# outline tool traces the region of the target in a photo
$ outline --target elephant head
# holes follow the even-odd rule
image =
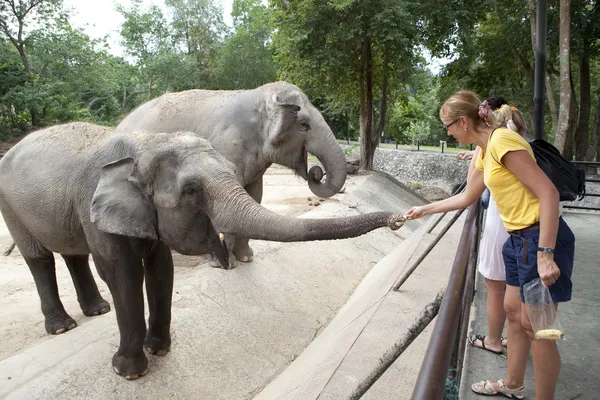
[[[343,151],[337,142],[332,131],[319,111],[310,102],[306,95],[295,86],[283,81],[263,86],[268,122],[265,126],[267,140],[263,151],[272,162],[293,168],[297,174],[307,180],[310,190],[319,197],[330,197],[338,193],[345,183],[347,172],[347,164]],[[307,172],[307,152],[316,156],[325,168],[325,174],[319,166],[314,166]],[[324,175],[325,181],[321,182]]]
[[[252,199],[237,181],[233,165],[213,149],[209,142],[192,133],[162,134],[144,134],[114,135],[108,148],[126,148],[131,150],[127,156],[104,165],[91,204],[91,220],[98,229],[110,233],[152,240],[161,240],[177,252],[189,255],[205,254],[212,249],[226,268],[226,250],[221,233],[228,233],[254,239],[288,242],[297,241],[340,239],[361,235],[379,227],[387,226],[395,230],[404,224],[404,218],[398,214],[379,212],[344,218],[320,219],[298,219],[280,215],[266,209]]]

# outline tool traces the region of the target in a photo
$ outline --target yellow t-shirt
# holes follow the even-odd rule
[[[525,150],[535,159],[534,154],[528,142],[516,132],[506,128],[498,128],[492,133],[485,152],[480,151],[476,162],[476,168],[484,172],[484,183],[489,189],[496,203],[501,218],[507,231],[519,230],[538,222],[540,218],[540,203],[538,197],[533,193],[501,163],[503,156],[511,151]]]

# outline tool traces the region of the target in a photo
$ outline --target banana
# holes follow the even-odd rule
[[[565,338],[563,332],[557,329],[544,329],[536,332],[535,335],[536,339],[546,339],[555,340],[561,339]]]

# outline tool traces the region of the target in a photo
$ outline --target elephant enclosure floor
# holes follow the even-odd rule
[[[299,243],[250,241],[255,253],[255,260],[228,271],[210,268],[205,257],[188,257],[175,254],[175,280],[171,329],[173,341],[170,353],[163,357],[149,356],[149,367],[147,375],[135,381],[127,381],[113,373],[110,359],[120,343],[114,309],[102,316],[85,317],[80,310],[67,268],[58,255],[56,269],[61,297],[67,311],[77,321],[78,327],[62,335],[46,335],[38,296],[29,270],[16,249],[9,257],[0,255],[0,398],[21,399],[105,399],[112,398],[135,399],[251,399],[285,369],[329,323],[373,266],[402,243],[406,237],[419,228],[424,222],[412,221],[397,232],[382,228],[357,238],[343,240]],[[346,191],[322,202],[310,192],[305,182],[286,168],[273,165],[265,175],[263,205],[281,214],[317,218],[354,215],[375,210],[405,211],[410,205],[423,204],[423,200],[382,174],[348,176]],[[12,242],[4,223],[0,220],[0,250]],[[105,284],[95,274],[101,293],[112,304],[112,299]]]

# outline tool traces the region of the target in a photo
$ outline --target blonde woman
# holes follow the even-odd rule
[[[508,320],[508,358],[506,375],[499,380],[485,380],[472,385],[472,391],[484,395],[499,395],[519,400],[525,396],[524,378],[528,356],[531,350],[534,366],[536,399],[553,399],[560,369],[560,355],[555,341],[535,339],[524,304],[522,288],[529,281],[538,278],[548,287],[555,303],[570,301],[572,289],[571,276],[573,265],[575,239],[569,227],[559,215],[559,195],[553,184],[537,164],[530,144],[516,131],[510,106],[503,106],[495,119],[489,104],[479,100],[475,93],[468,91],[460,91],[445,101],[440,110],[440,117],[449,134],[464,144],[475,143],[481,150],[475,159],[475,168],[468,178],[466,192],[443,201],[420,207],[413,207],[406,214],[407,219],[415,219],[427,214],[449,211],[464,208],[476,201],[487,186],[496,202],[503,225],[510,235],[503,247],[503,254],[506,276],[506,288],[504,307]]]

